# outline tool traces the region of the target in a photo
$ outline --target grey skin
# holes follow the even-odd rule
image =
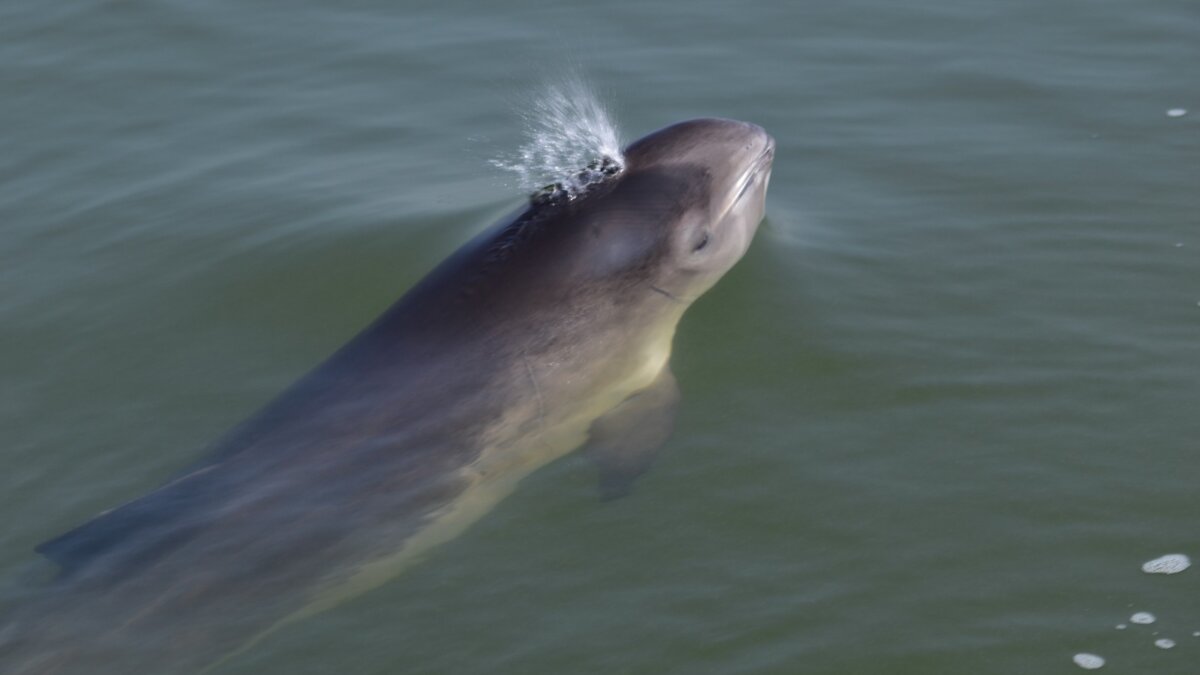
[[[667,364],[675,328],[685,309],[743,256],[761,219],[774,150],[774,140],[759,126],[728,120],[698,118],[650,134],[627,147],[624,170],[572,200],[538,200],[465,244],[343,348],[218,443],[209,456],[177,479],[38,547],[61,568],[57,579],[0,623],[0,673],[196,672],[211,667],[274,628],[379,585],[480,517],[534,470],[582,446],[599,468],[603,495],[624,494],[671,432],[678,393]]]

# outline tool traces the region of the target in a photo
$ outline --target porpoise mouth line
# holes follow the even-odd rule
[[[770,165],[774,155],[775,144],[772,139],[763,151],[752,161],[739,182],[739,186],[736,195],[722,213],[720,217],[724,218],[740,201],[755,178],[765,170]]]
[[[672,293],[653,284],[649,284],[651,289],[665,296],[671,300],[685,305],[688,301]]]

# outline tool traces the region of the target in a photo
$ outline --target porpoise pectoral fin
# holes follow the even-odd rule
[[[209,486],[205,480],[211,466],[184,476],[140,498],[103,513],[67,532],[37,546],[34,550],[60,566],[62,575],[67,575],[122,546],[123,552],[144,562],[185,538],[195,527],[195,515],[207,496]]]
[[[669,368],[664,368],[657,379],[648,387],[635,393],[592,423],[588,433],[588,441],[583,451],[598,467],[601,498],[606,501],[625,496],[632,491],[633,482],[651,466],[658,451],[673,431],[679,395],[677,383]]]

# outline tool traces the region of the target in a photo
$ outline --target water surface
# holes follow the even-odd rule
[[[1200,434],[1200,13],[1192,0],[801,2],[399,3],[8,1],[0,11],[0,365],[4,468],[0,478],[0,573],[15,594],[26,584],[35,544],[156,485],[349,338],[447,253],[522,199],[516,179],[488,162],[522,144],[520,117],[542,83],[566,70],[583,70],[620,121],[624,141],[688,116],[719,115],[762,123],[778,141],[767,220],[747,258],[683,320],[673,363],[686,397],[676,438],[632,497],[602,505],[586,463],[568,459],[532,477],[499,509],[411,573],[378,591],[276,635],[220,673],[781,673],[1076,673],[1075,653],[1103,655],[1106,672],[1195,673],[1200,656],[1200,574],[1143,575],[1141,563],[1173,551],[1200,557],[1197,438]],[[1155,613],[1156,623],[1114,629],[1138,610]]]

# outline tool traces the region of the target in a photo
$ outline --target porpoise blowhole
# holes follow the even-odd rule
[[[590,188],[620,173],[623,167],[618,161],[607,155],[592,161],[564,181],[556,182],[544,186],[530,196],[530,200],[533,205],[558,204],[569,202],[587,193]]]

